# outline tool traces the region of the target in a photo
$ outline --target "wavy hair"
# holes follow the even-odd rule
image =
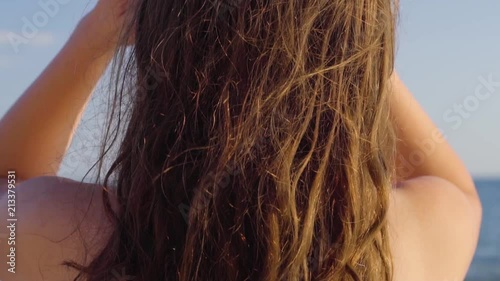
[[[386,218],[394,168],[394,135],[389,116],[387,85],[394,66],[395,3],[390,0],[318,0],[302,1],[286,0],[246,1],[194,0],[190,1],[136,0],[129,30],[124,32],[126,38],[135,31],[134,43],[130,49],[122,48],[118,56],[116,82],[106,136],[113,135],[112,143],[117,142],[120,131],[124,133],[116,156],[101,185],[113,187],[103,189],[104,202],[115,231],[101,252],[87,264],[65,263],[79,270],[78,280],[94,281],[114,280],[109,268],[124,267],[134,281],[269,280],[392,280],[392,266]],[[118,208],[112,208],[110,193],[118,199]]]

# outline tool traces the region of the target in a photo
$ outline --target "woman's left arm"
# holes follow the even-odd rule
[[[123,20],[126,9],[126,0],[100,0],[96,7],[81,20],[73,34],[60,52],[37,79],[16,102],[0,121],[0,178],[7,177],[8,171],[16,171],[18,180],[24,180],[35,177],[56,175],[58,171],[64,155],[70,144],[75,130],[93,90],[114,55],[116,49],[120,27],[124,24]]]

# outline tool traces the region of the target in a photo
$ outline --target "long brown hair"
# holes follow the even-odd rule
[[[107,136],[114,132],[113,142],[118,139],[120,125],[110,128],[117,122],[127,126],[116,157],[101,184],[116,187],[103,189],[105,207],[115,229],[104,249],[88,264],[66,263],[80,270],[79,281],[114,280],[110,268],[124,268],[134,281],[183,280],[392,280],[392,265],[387,234],[386,216],[393,172],[394,140],[387,101],[387,83],[394,65],[394,36],[395,8],[392,0],[372,0],[250,1],[198,0],[189,1],[137,0],[133,18],[135,41],[131,49],[122,48],[117,65],[116,88],[111,107],[119,115],[109,122]],[[118,198],[118,211],[110,206],[109,192]]]

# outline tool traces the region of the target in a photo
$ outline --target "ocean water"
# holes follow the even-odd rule
[[[477,179],[475,181],[482,202],[483,210],[483,217],[480,236],[476,253],[468,274],[466,281],[500,281],[500,179],[495,180]]]

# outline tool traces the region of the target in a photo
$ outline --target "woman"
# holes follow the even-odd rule
[[[71,38],[57,57],[3,118],[0,124],[0,167],[3,189],[2,210],[12,203],[12,190],[16,191],[15,275],[6,269],[0,272],[1,280],[313,280],[463,280],[477,244],[482,207],[468,171],[393,71],[394,51],[395,3],[389,0],[323,1],[216,1],[100,0],[96,8],[81,21]],[[98,176],[95,184],[86,184],[56,177],[59,166],[95,84],[115,54],[117,75],[106,139],[119,142],[119,150],[103,181]],[[12,269],[11,246],[2,242],[2,264]],[[102,160],[111,144],[104,145]],[[15,171],[16,187],[12,184],[14,176],[7,171]],[[2,211],[3,222],[9,213]]]

